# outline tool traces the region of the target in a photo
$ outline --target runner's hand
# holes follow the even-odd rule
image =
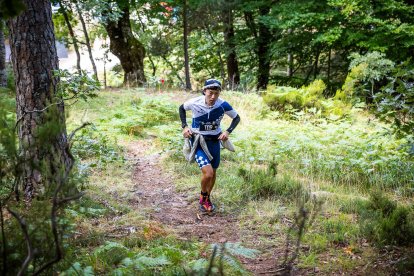
[[[186,138],[190,138],[192,136],[192,132],[190,128],[189,127],[185,127],[182,132],[183,136]]]
[[[221,134],[218,138],[219,140],[223,140],[224,141],[228,140],[228,138],[230,134],[228,131],[226,131],[222,133]]]

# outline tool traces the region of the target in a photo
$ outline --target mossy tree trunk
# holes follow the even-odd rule
[[[57,184],[61,179],[62,175],[67,175],[73,163],[73,159],[69,149],[65,122],[64,105],[57,95],[57,85],[59,80],[54,76],[54,70],[58,69],[58,60],[55,43],[54,30],[51,11],[51,3],[47,0],[23,0],[27,8],[22,14],[10,20],[9,27],[13,69],[15,75],[17,124],[20,152],[24,161],[22,167],[22,184],[25,200],[30,201],[35,197],[53,189],[53,184]]]
[[[129,87],[142,86],[147,82],[144,73],[144,65],[145,49],[141,42],[135,38],[132,32],[130,21],[130,10],[129,3],[120,3],[123,1],[118,0],[118,7],[122,10],[122,14],[118,21],[107,21],[105,28],[110,39],[110,51],[119,58],[120,62],[125,74],[124,77],[124,85]]]

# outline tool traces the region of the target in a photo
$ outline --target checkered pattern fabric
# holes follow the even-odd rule
[[[212,157],[210,161],[206,154],[203,150],[200,144],[198,145],[194,155],[194,159],[197,163],[200,169],[207,165],[211,165],[213,169],[217,169],[219,167],[220,161],[220,142],[217,140],[207,140],[206,142],[205,140],[208,149]],[[193,139],[191,139],[191,143],[193,143]]]
[[[196,153],[195,158],[196,162],[197,162],[200,169],[205,166],[211,164],[207,157],[202,155],[197,155]]]

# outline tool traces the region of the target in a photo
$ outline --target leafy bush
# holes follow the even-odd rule
[[[385,57],[385,54],[379,52],[373,51],[375,52],[369,52],[364,55],[361,55],[357,53],[353,53],[350,57],[352,61],[349,66],[351,70],[350,74],[345,81],[344,86],[347,92],[363,98],[373,97],[375,92],[374,89],[375,85],[389,74],[395,63]]]
[[[266,93],[263,97],[265,103],[270,106],[272,110],[279,109],[285,109],[288,104],[294,108],[298,109],[303,107],[303,103],[304,103],[302,94],[300,90],[295,88],[289,87],[280,87],[274,88],[276,87],[269,86]]]
[[[56,92],[57,96],[65,101],[68,101],[74,99],[78,100],[79,99],[86,100],[97,97],[96,91],[100,89],[100,82],[97,80],[88,76],[87,72],[85,71],[76,72],[72,73],[67,70],[55,70],[54,75],[60,79]]]
[[[404,245],[406,246],[414,244],[414,213],[413,209],[405,206],[401,206],[384,196],[380,191],[372,192],[367,210],[361,213],[361,220],[362,228],[367,237],[379,245]]]
[[[337,118],[343,117],[349,114],[351,106],[337,99],[324,99],[323,93],[326,88],[325,83],[321,80],[315,80],[315,81],[299,89],[290,87],[279,87],[269,86],[267,92],[263,97],[264,101],[272,110],[293,111],[304,110],[314,114],[317,114],[316,110],[320,110],[325,117],[330,117],[332,114],[339,117]]]
[[[414,124],[414,111],[413,107],[414,101],[414,65],[408,61],[396,67],[389,78],[387,83],[380,92],[375,95],[375,101],[377,105],[377,115],[384,121],[392,125],[395,133],[396,133],[401,137],[406,137],[410,142],[410,152],[414,155],[414,138],[413,134]]]

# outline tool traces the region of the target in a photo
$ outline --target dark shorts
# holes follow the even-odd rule
[[[197,163],[200,169],[205,166],[207,165],[211,165],[213,169],[217,169],[219,167],[220,161],[220,141],[215,138],[217,137],[206,137],[206,143],[209,151],[213,158],[212,160],[209,160],[207,156],[203,150],[202,149],[200,145],[198,145],[198,146],[195,153],[195,160]]]

